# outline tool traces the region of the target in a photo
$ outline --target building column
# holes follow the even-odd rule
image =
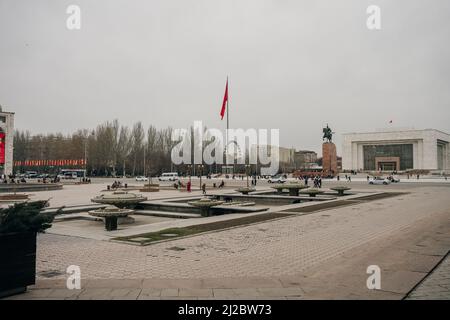
[[[359,144],[357,144],[357,157],[356,170],[357,170],[361,169],[364,170],[364,158],[363,145]]]
[[[423,167],[423,148],[422,141],[419,140],[413,143],[413,169],[422,169]]]

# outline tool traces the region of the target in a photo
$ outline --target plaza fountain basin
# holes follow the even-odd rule
[[[102,218],[105,224],[105,229],[108,231],[112,231],[117,230],[117,224],[123,224],[134,223],[134,218],[128,216],[135,212],[130,209],[119,208],[115,206],[107,206],[107,207],[99,209],[88,211],[89,215],[96,217]]]
[[[263,193],[244,195],[238,194],[217,194],[213,196],[220,200],[229,201],[247,201],[251,201],[258,205],[273,206],[280,206],[287,205],[304,202],[315,201],[324,201],[336,199],[336,195],[328,196],[323,196],[323,194],[319,196],[312,198],[307,195],[293,196],[286,194],[278,194],[278,192],[268,191]]]
[[[111,194],[102,194],[95,197],[91,199],[91,202],[102,204],[112,205],[116,206],[120,208],[129,207],[133,207],[142,202],[147,200],[147,197],[137,194],[132,193],[125,191],[116,191]]]
[[[13,183],[3,184],[4,183],[0,184],[0,193],[4,193],[25,192],[31,192],[46,191],[61,190],[63,187],[63,185],[59,183],[27,183],[11,184]]]
[[[208,211],[213,215],[219,215],[237,213],[254,213],[266,211],[275,207],[279,207],[303,202],[332,200],[336,198],[336,195],[332,196],[324,196],[320,195],[316,197],[310,197],[307,195],[296,196],[282,195],[270,190],[263,193],[245,195],[236,193],[230,194],[209,194],[208,197],[220,201],[224,203],[211,207]],[[145,201],[140,203],[136,207],[136,214],[143,214],[159,216],[168,216],[178,218],[184,218],[201,217],[202,209],[189,204],[195,201],[202,199],[202,197],[196,197],[187,197],[179,199]]]
[[[200,208],[190,205],[189,202],[200,200],[202,197],[192,197],[187,199],[175,201],[160,201],[156,200],[150,201],[145,201],[136,206],[136,214],[144,214],[160,216],[170,216],[166,213],[174,213],[171,216],[179,218],[187,218],[200,216],[202,211]],[[224,204],[215,206],[210,208],[211,215],[219,215],[235,213],[254,213],[268,210],[269,207],[228,205],[224,203]]]
[[[202,197],[204,198],[193,200],[188,202],[188,204],[201,210],[201,215],[204,217],[212,216],[213,214],[211,210],[214,207],[216,207],[221,205],[225,202],[215,199],[214,199],[207,197]]]

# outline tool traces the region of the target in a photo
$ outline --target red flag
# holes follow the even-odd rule
[[[226,84],[225,92],[222,105],[221,111],[220,113],[221,119],[222,121],[225,113],[226,108],[226,104],[228,100],[228,78]]]

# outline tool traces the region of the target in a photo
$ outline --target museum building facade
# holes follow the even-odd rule
[[[381,171],[402,171],[416,169],[446,172],[450,171],[450,150],[449,145],[450,139],[450,135],[441,131],[433,129],[418,130],[410,129],[408,130],[395,130],[360,133],[351,133],[343,134],[343,142],[342,165],[344,170]]]

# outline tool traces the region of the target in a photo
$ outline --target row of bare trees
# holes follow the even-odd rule
[[[131,175],[156,175],[164,171],[168,171],[172,169],[170,157],[171,151],[174,144],[171,140],[172,128],[157,129],[152,125],[146,130],[140,121],[134,124],[131,128],[120,124],[117,119],[99,125],[93,130],[79,130],[70,135],[56,134],[44,134],[33,135],[27,131],[16,130],[14,137],[14,161],[41,160],[87,159],[86,169],[89,175],[99,176],[108,175],[121,175],[125,173]],[[14,168],[16,172],[30,170],[45,172],[56,172],[59,168],[52,167],[27,167],[23,166]]]

